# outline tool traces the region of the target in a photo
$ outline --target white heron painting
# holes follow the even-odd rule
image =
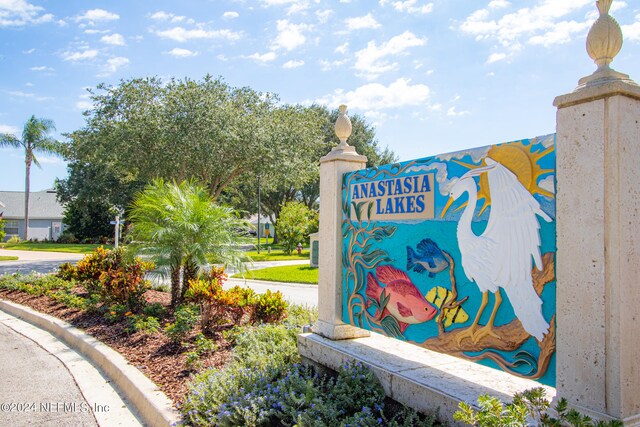
[[[346,323],[415,344],[421,347],[490,365],[515,375],[555,385],[555,251],[555,135],[544,136],[455,152],[352,172],[343,177],[342,318]]]
[[[542,270],[538,216],[549,223],[552,219],[542,210],[539,203],[523,186],[514,174],[501,164],[488,157],[484,159],[487,166],[474,169],[464,174],[452,187],[449,200],[442,213],[442,217],[454,201],[467,192],[468,202],[459,220],[456,234],[464,272],[468,279],[476,284],[482,293],[482,302],[472,325],[456,336],[459,343],[466,337],[476,342],[488,335],[501,339],[493,330],[495,318],[502,301],[499,289],[503,289],[512,305],[515,315],[528,333],[540,341],[548,331],[549,325],[542,315],[542,301],[533,288],[532,273],[532,264]],[[476,235],[471,226],[477,203],[477,185],[474,177],[487,173],[492,204],[487,227],[481,235]],[[485,326],[478,328],[479,321],[488,302],[488,292],[494,293],[495,301],[489,320]]]

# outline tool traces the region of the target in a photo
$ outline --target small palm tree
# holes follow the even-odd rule
[[[24,240],[28,240],[29,212],[30,184],[30,171],[32,163],[41,168],[39,161],[35,155],[35,151],[47,154],[60,154],[60,147],[59,143],[48,135],[50,132],[55,130],[55,126],[52,120],[41,118],[36,118],[33,114],[25,124],[23,130],[21,140],[11,134],[0,134],[0,147],[24,148],[25,154],[26,173],[25,178],[25,215]]]
[[[177,184],[156,180],[135,197],[129,217],[133,226],[131,233],[133,248],[140,254],[152,257],[157,265],[169,271],[171,282],[171,303],[173,307],[181,302],[188,288],[189,280],[197,277],[201,268],[208,264],[209,260],[243,270],[241,245],[243,240],[242,231],[247,229],[247,223],[238,217],[232,209],[214,204],[208,193],[204,188],[187,181]]]

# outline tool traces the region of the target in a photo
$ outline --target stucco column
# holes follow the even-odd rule
[[[557,398],[565,397],[571,406],[593,417],[601,419],[622,419],[627,426],[640,426],[640,87],[625,75],[609,69],[607,64],[591,76],[581,79],[579,87],[574,92],[556,98],[557,114],[557,324],[556,340]],[[593,49],[593,28],[586,43]],[[609,62],[616,56],[609,51]]]
[[[336,124],[336,132],[342,142],[320,160],[320,202],[319,225],[319,246],[321,253],[319,260],[318,311],[318,320],[311,330],[315,333],[331,339],[345,339],[369,336],[368,331],[345,324],[341,319],[342,287],[342,177],[346,173],[365,168],[367,158],[357,153],[355,148],[345,143],[351,132],[351,125],[346,114],[346,106],[340,106],[340,115]]]

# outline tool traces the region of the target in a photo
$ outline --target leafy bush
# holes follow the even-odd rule
[[[254,307],[252,315],[252,321],[258,323],[277,323],[284,319],[287,315],[287,307],[288,305],[284,299],[282,294],[280,291],[272,292],[268,289],[266,293],[259,295]]]
[[[56,276],[64,280],[71,281],[77,279],[78,273],[76,266],[71,263],[67,262],[62,264],[58,267],[58,271],[56,272]]]
[[[75,244],[79,243],[79,239],[76,238],[74,234],[67,230],[66,230],[62,232],[62,234],[58,237],[57,242],[57,243],[66,244]]]
[[[34,272],[26,275],[19,273],[10,274],[0,276],[0,288],[25,292],[31,295],[45,295],[58,290],[69,290],[72,284],[51,274],[43,274]]]
[[[255,293],[252,289],[236,286],[226,291],[222,289],[222,284],[226,277],[222,268],[212,268],[210,272],[200,276],[197,280],[190,280],[188,289],[185,294],[185,300],[199,303],[201,311],[201,327],[203,331],[210,331],[214,326],[229,322],[240,325],[245,318],[250,318],[256,299]]]
[[[276,226],[276,233],[285,253],[289,254],[296,248],[297,244],[307,240],[310,233],[316,231],[318,227],[318,213],[308,208],[304,203],[294,201],[283,204]]]
[[[18,236],[12,236],[12,237],[8,239],[7,243],[10,244],[18,244],[22,241],[21,240]]]
[[[176,343],[179,343],[184,340],[198,320],[199,316],[198,310],[195,306],[186,304],[178,307],[175,312],[175,322],[167,324],[165,328],[165,331],[171,340]]]
[[[127,330],[132,333],[139,332],[143,332],[146,334],[153,334],[161,329],[160,324],[156,318],[152,316],[140,315],[132,315],[128,317],[128,325]]]
[[[2,241],[6,235],[6,233],[4,229],[5,225],[5,221],[1,218],[0,219],[0,242],[2,242]]]
[[[155,303],[145,306],[143,310],[143,314],[157,318],[164,318],[166,314],[166,309],[162,304],[158,303]]]
[[[263,370],[270,366],[277,367],[299,362],[300,358],[297,348],[297,339],[298,329],[281,325],[264,324],[257,326],[250,326],[241,328],[236,332],[234,348],[232,356],[234,361],[241,366],[253,369]]]
[[[287,316],[284,322],[287,325],[294,327],[301,328],[305,326],[314,324],[318,318],[318,311],[317,307],[315,307],[304,305],[293,304],[287,307]]]
[[[76,279],[84,285],[90,296],[99,295],[103,302],[107,304],[115,303],[124,304],[132,311],[137,311],[145,304],[142,296],[149,287],[148,283],[144,278],[145,273],[153,268],[153,263],[142,261],[138,258],[129,258],[122,248],[110,250],[99,247],[78,262],[75,273]]]
[[[566,399],[561,398],[555,409],[558,414],[559,418],[554,418],[545,413],[551,404],[546,398],[544,388],[534,388],[515,395],[512,403],[505,404],[495,397],[486,394],[478,397],[479,410],[475,410],[472,406],[464,402],[459,403],[459,409],[454,415],[454,419],[473,426],[492,427],[504,427],[511,426],[515,427],[533,425],[552,427],[560,427],[566,425],[577,427],[587,427],[591,426],[602,427],[622,427],[623,423],[617,420],[607,422],[599,421],[595,422],[589,417],[581,414],[574,409],[567,411],[568,407]]]
[[[210,371],[196,376],[182,409],[186,422],[193,425],[238,426],[288,426],[292,425],[307,426],[376,426],[380,425],[395,426],[433,426],[435,418],[420,416],[414,411],[398,405],[386,411],[384,391],[374,375],[363,364],[351,363],[341,367],[336,378],[317,372],[314,368],[296,364],[278,368],[270,367],[264,370],[260,370],[234,365],[222,371]]]

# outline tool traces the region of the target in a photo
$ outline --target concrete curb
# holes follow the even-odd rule
[[[126,361],[123,356],[98,340],[63,321],[42,313],[37,312],[27,307],[7,301],[0,300],[0,309],[33,325],[49,332],[86,357],[108,377],[126,399],[130,402],[145,424],[151,426],[168,426],[175,425],[180,419],[179,413],[174,409],[171,401],[156,385],[137,369]]]

